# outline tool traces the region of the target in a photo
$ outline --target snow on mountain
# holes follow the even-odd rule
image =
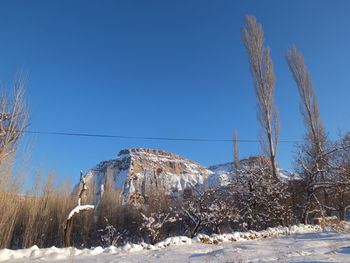
[[[200,190],[208,187],[208,176],[213,173],[201,165],[192,161],[171,153],[159,150],[136,148],[138,149],[128,149],[120,151],[117,158],[108,161],[104,161],[88,171],[86,177],[89,182],[93,181],[98,189],[103,185],[110,183],[114,184],[116,188],[121,189],[124,200],[131,203],[143,203],[148,196],[156,191],[163,191],[168,194],[173,194],[180,193],[187,189],[196,188]]]
[[[233,165],[232,161],[228,163],[220,164],[208,167],[209,170],[213,172],[210,176],[209,174],[208,183],[210,188],[220,187],[222,186],[226,186],[231,182],[235,175],[234,172]]]
[[[234,165],[232,161],[227,163],[210,166],[207,168],[214,173],[208,177],[209,187],[216,187],[227,186],[230,182],[235,176]],[[239,170],[246,170],[251,169],[255,167],[258,167],[259,163],[263,162],[267,162],[265,158],[261,156],[253,156],[248,158],[240,160]],[[283,181],[287,181],[300,180],[300,176],[290,171],[278,168],[278,175],[279,179]]]
[[[297,173],[294,173],[288,170],[282,169],[278,169],[278,173],[280,180],[289,181],[296,181],[301,180],[300,174],[299,176]]]
[[[166,151],[137,148],[122,150],[115,159],[101,162],[93,168],[89,170],[86,175],[86,179],[88,183],[95,185],[97,192],[97,202],[106,185],[113,185],[122,192],[123,201],[131,203],[144,203],[147,198],[153,193],[162,191],[167,194],[177,195],[189,189],[194,189],[201,190],[209,188],[214,188],[228,185],[235,175],[232,162],[206,167],[190,160]],[[258,156],[254,156],[240,161],[240,169],[247,169],[258,165],[258,162],[265,161],[264,157]],[[279,175],[282,180],[293,180],[297,178],[296,175],[286,170],[279,169]]]

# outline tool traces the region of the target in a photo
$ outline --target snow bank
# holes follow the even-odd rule
[[[216,244],[224,242],[233,242],[267,238],[295,234],[310,233],[321,232],[322,228],[317,225],[296,225],[289,227],[284,227],[268,228],[267,230],[261,231],[237,232],[219,235],[215,234],[210,236],[201,234],[192,239],[185,236],[170,237],[154,245],[144,243],[138,244],[127,244],[122,247],[111,246],[106,248],[98,247],[89,249],[63,248],[57,248],[55,247],[40,249],[36,246],[25,249],[14,250],[6,249],[0,250],[0,262],[6,262],[10,260],[20,259],[43,260],[47,259],[54,260],[69,259],[75,256],[95,256],[101,254],[117,254],[135,252],[145,250],[156,250],[171,246],[172,245],[186,245],[194,243]]]
[[[281,227],[269,228],[266,230],[261,231],[237,232],[225,234],[218,235],[214,234],[210,236],[202,234],[197,235],[194,239],[198,242],[209,244],[216,244],[226,242],[230,242],[252,240],[275,237],[286,235],[306,233],[310,233],[319,232],[323,229],[318,225],[297,225],[289,227]]]

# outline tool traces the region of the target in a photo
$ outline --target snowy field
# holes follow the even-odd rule
[[[35,247],[16,251],[4,249],[0,251],[0,261],[12,263],[25,262],[45,262],[49,263],[53,262],[86,263],[110,263],[114,262],[123,263],[162,262],[170,263],[181,262],[205,263],[230,262],[234,263],[253,262],[303,262],[307,263],[316,262],[350,262],[350,233],[322,232],[316,228],[308,228],[304,226],[291,229],[287,231],[281,229],[252,233],[247,236],[237,233],[230,235],[213,236],[208,238],[207,236],[200,236],[192,240],[184,237],[177,237],[169,239],[159,243],[155,246],[143,245],[127,245],[121,248],[112,247],[103,249],[99,247],[92,249],[86,249],[80,250],[72,248],[65,248],[61,249],[57,248],[39,249]],[[268,233],[272,233],[272,237],[260,238]],[[257,240],[246,240],[253,236],[258,236]],[[201,242],[205,241],[211,243],[214,241],[218,244],[205,244]],[[229,241],[234,238],[238,241]]]

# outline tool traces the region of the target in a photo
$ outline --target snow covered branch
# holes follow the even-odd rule
[[[76,206],[73,210],[72,209],[68,216],[67,219],[68,220],[69,220],[74,216],[77,214],[78,214],[83,211],[93,210],[95,208],[94,205],[80,205]]]

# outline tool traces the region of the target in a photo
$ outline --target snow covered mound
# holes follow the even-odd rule
[[[124,256],[123,262],[129,262],[128,259],[131,255],[130,253],[137,253],[138,251],[157,250],[171,246],[187,246],[190,248],[194,245],[199,243],[210,244],[217,244],[221,243],[252,240],[297,234],[314,233],[321,232],[322,230],[321,226],[309,225],[298,225],[298,226],[270,228],[266,230],[258,232],[253,231],[245,232],[236,232],[228,234],[215,235],[209,236],[201,234],[192,239],[184,236],[172,237],[166,239],[154,245],[144,243],[138,244],[127,244],[122,247],[111,246],[106,248],[98,247],[89,249],[61,248],[52,247],[50,248],[40,249],[36,246],[26,249],[13,250],[7,249],[0,250],[0,262],[19,262],[17,260],[21,260],[20,262],[26,262],[61,261],[66,260],[70,262],[77,260],[80,262],[99,262],[96,257],[96,256],[100,255],[109,260],[100,262],[122,262],[115,259],[119,255]],[[141,262],[140,259],[136,262]]]
[[[209,170],[213,172],[213,174],[209,175],[208,182],[210,187],[216,187],[227,186],[230,182],[235,176],[234,166],[232,162],[227,163],[215,165],[208,167]],[[239,169],[244,171],[245,170],[250,170],[255,167],[258,167],[259,163],[266,163],[268,162],[265,157],[259,156],[253,156],[248,158],[240,160],[240,165]],[[281,181],[287,181],[300,180],[300,176],[287,170],[281,169],[278,168],[278,175]]]
[[[96,185],[96,189],[101,189],[101,186],[109,185],[111,184],[121,191],[125,201],[132,203],[143,203],[151,193],[162,191],[168,194],[177,194],[182,192],[187,189],[194,188],[203,189],[208,187],[208,176],[213,173],[201,165],[192,161],[171,153],[159,150],[136,148],[138,149],[128,149],[120,151],[117,158],[99,163],[97,166],[89,170],[86,176],[88,182],[92,182]]]

